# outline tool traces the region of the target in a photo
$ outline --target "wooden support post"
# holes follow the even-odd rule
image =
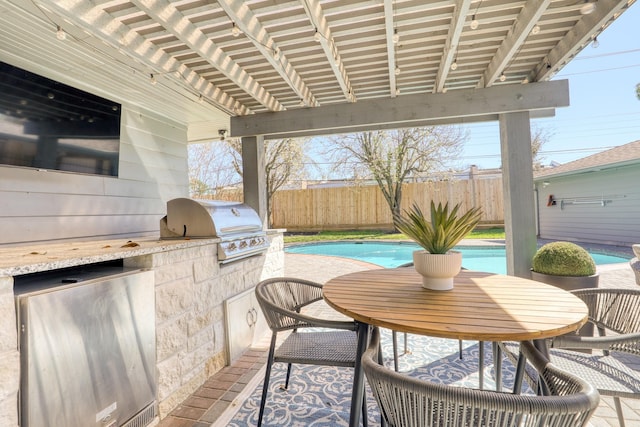
[[[260,136],[242,137],[242,144],[243,183],[244,203],[252,207],[258,214],[262,221],[264,230],[269,227],[268,221],[267,208],[268,204],[267,193],[265,159],[265,151],[264,138]]]
[[[507,274],[530,279],[531,260],[536,250],[537,242],[535,220],[535,209],[533,187],[533,172],[531,143],[530,120],[529,111],[511,113],[499,115],[501,147],[501,155],[503,178],[503,188],[505,204],[505,223],[507,266]]]

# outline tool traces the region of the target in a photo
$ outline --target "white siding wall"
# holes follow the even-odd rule
[[[35,242],[57,239],[80,239],[159,235],[159,221],[166,213],[166,201],[174,197],[188,197],[187,128],[147,112],[123,106],[121,129],[121,144],[119,170],[119,177],[105,177],[4,166],[0,166],[0,244]]]
[[[640,242],[640,164],[613,169],[573,175],[565,177],[543,179],[550,184],[542,188],[542,181],[537,181],[540,237],[547,239],[556,239],[628,246]],[[561,208],[561,201],[574,198],[585,198],[596,201],[601,198],[612,201],[603,206],[599,204],[566,204]],[[556,206],[547,206],[548,196],[553,195],[556,200]]]

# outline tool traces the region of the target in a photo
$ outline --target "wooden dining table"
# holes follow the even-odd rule
[[[360,360],[368,342],[370,326],[382,327],[397,331],[444,338],[498,342],[513,341],[542,340],[578,330],[587,320],[588,310],[583,301],[570,293],[550,285],[519,277],[467,270],[463,270],[455,277],[453,289],[448,291],[435,291],[422,288],[422,277],[411,267],[367,270],[339,276],[328,281],[323,288],[324,299],[331,307],[358,322],[358,345],[349,426],[354,427],[359,425],[361,404],[364,397],[364,380]]]

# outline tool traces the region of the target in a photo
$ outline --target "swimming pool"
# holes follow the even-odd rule
[[[286,253],[324,255],[345,257],[375,264],[387,268],[393,268],[412,261],[412,252],[420,248],[417,244],[410,242],[382,242],[366,241],[362,242],[342,241],[338,242],[322,242],[289,246],[284,249]],[[478,270],[502,274],[506,274],[506,249],[502,246],[459,246],[454,249],[461,251],[463,255],[463,267],[472,270]],[[628,258],[595,252],[590,252],[597,265],[628,262]]]

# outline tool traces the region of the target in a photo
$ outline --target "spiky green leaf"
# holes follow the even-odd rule
[[[456,204],[450,211],[448,201],[443,207],[441,202],[436,206],[431,200],[430,211],[430,219],[426,218],[419,206],[415,204],[408,210],[404,210],[405,216],[398,214],[393,215],[396,228],[413,240],[425,250],[434,254],[444,254],[450,250],[471,231],[475,228],[481,218],[482,212],[480,208],[473,208],[458,217],[460,204]]]

